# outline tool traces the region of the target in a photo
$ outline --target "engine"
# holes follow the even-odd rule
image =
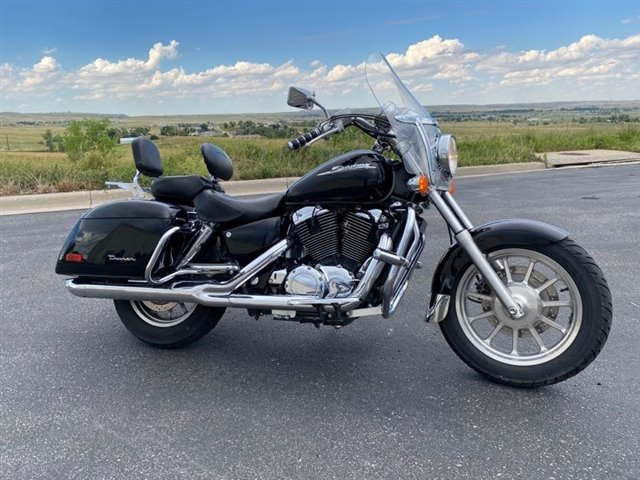
[[[270,284],[283,286],[285,293],[292,295],[314,296],[324,298],[340,298],[349,296],[358,282],[357,273],[365,261],[370,258],[379,241],[378,224],[381,217],[381,210],[357,211],[339,211],[310,207],[306,207],[295,212],[293,216],[293,233],[302,249],[296,257],[301,263],[284,270],[274,271],[269,281]]]
[[[341,265],[355,272],[372,254],[378,242],[378,224],[381,214],[380,210],[338,212],[334,210],[321,209],[312,207],[306,207],[294,213],[294,232],[304,249],[306,258],[315,263]]]

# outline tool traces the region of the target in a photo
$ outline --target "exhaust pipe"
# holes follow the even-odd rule
[[[355,295],[345,298],[322,299],[314,297],[287,295],[276,295],[272,296],[262,295],[232,294],[224,296],[216,295],[207,291],[207,285],[200,285],[195,287],[170,289],[142,287],[87,284],[76,283],[74,279],[67,279],[64,286],[73,294],[80,297],[159,302],[179,302],[194,303],[211,307],[223,307],[257,309],[288,310],[311,312],[316,312],[319,306],[329,313],[335,313],[336,307],[343,313],[354,309],[361,303],[361,299]]]
[[[159,302],[183,302],[200,304],[204,306],[280,310],[291,310],[309,312],[316,312],[319,307],[329,313],[335,313],[337,308],[340,312],[347,312],[356,308],[366,298],[385,265],[379,260],[372,258],[355,290],[348,297],[327,299],[307,296],[283,295],[261,295],[233,294],[232,292],[274,260],[289,247],[284,239],[248,265],[229,281],[222,283],[212,283],[180,288],[157,288],[141,286],[92,284],[77,283],[75,279],[67,279],[64,286],[73,294],[80,297]],[[389,235],[383,233],[377,248],[386,252],[392,247],[392,241]]]

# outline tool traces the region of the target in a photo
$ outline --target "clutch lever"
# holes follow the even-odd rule
[[[322,133],[315,138],[308,142],[303,148],[307,147],[311,145],[321,139],[326,138],[334,134],[342,132],[345,128],[345,125],[341,122],[340,121],[337,125]]]

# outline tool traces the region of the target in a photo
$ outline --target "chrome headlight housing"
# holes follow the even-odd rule
[[[438,163],[443,170],[449,172],[451,176],[454,176],[456,172],[458,164],[458,156],[455,138],[453,135],[446,134],[439,137],[437,144],[437,151]]]

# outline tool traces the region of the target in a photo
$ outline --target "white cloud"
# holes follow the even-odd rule
[[[57,51],[57,47],[53,47],[49,48],[50,47],[46,47],[42,49],[41,52],[44,55],[51,55]]]
[[[108,111],[110,105],[146,105],[155,108],[164,100],[189,112],[207,105],[254,105],[258,98],[274,109],[285,108],[282,97],[288,85],[294,84],[315,88],[320,98],[335,99],[336,107],[348,105],[357,106],[371,105],[374,99],[362,96],[366,89],[364,79],[365,63],[328,65],[318,58],[303,68],[292,59],[278,65],[240,60],[230,64],[216,65],[191,73],[181,66],[166,66],[167,61],[179,58],[178,42],[173,40],[167,44],[155,43],[145,59],[133,58],[114,60],[99,58],[75,70],[65,71],[53,56],[46,55],[28,69],[6,64],[0,66],[3,108],[15,108],[23,103],[34,104],[34,99],[51,98],[60,100],[55,105],[69,103],[89,109],[95,104]],[[587,34],[575,42],[548,51],[533,49],[513,53],[503,46],[489,52],[475,51],[465,46],[459,39],[434,36],[408,46],[404,52],[387,54],[388,59],[420,98],[427,103],[445,103],[452,101],[483,103],[503,101],[537,101],[579,98],[580,88],[591,83],[589,95],[607,91],[607,98],[640,98],[637,81],[640,70],[640,33],[625,38],[609,39]],[[539,86],[545,86],[547,97],[540,97]],[[357,98],[360,105],[354,105],[350,98]]]
[[[637,15],[639,16],[626,18],[621,20],[620,23],[624,25],[627,25],[640,21],[640,15]]]

